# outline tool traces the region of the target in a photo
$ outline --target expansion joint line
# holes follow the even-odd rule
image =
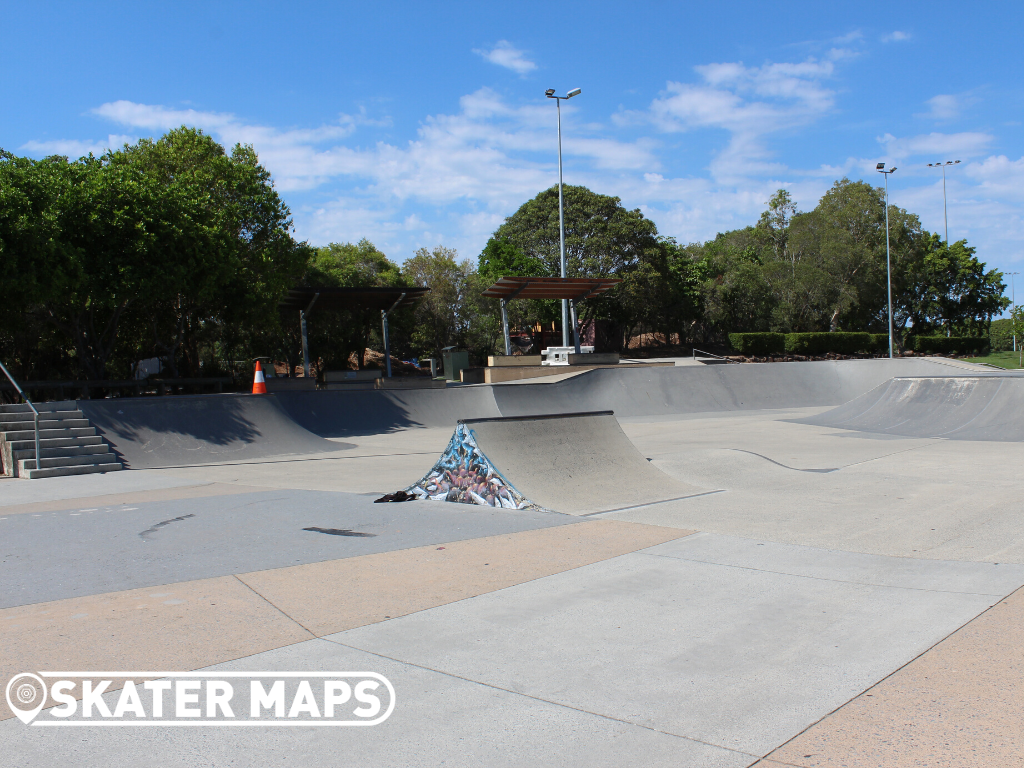
[[[254,594],[288,619],[300,627],[304,631],[308,633],[313,639],[319,639],[319,636],[297,619],[292,616],[242,579],[237,573],[232,576]]]
[[[611,721],[695,743],[724,750],[757,759],[759,755],[730,747],[638,723],[619,717],[589,710],[561,702],[514,690],[447,671],[390,656],[386,654],[347,644],[331,638],[321,638],[343,647],[365,653],[403,665],[428,671],[448,677],[539,702],[597,717],[606,720]]]
[[[1019,587],[986,609],[967,621],[911,659],[876,682],[812,723],[795,735],[764,755],[764,759],[770,759],[771,754],[789,744],[857,699],[874,690],[879,686],[963,630],[969,625],[981,618],[1018,592],[1024,591],[1024,587]]]

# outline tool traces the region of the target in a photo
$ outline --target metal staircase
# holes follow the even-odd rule
[[[114,471],[124,468],[117,457],[73,401],[35,403],[38,414],[38,430],[40,457],[36,455],[34,415],[29,404],[0,405],[0,451],[3,457],[4,474],[31,479]]]

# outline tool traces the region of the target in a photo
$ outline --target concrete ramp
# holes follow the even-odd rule
[[[178,466],[207,463],[256,460],[272,457],[323,453],[344,450],[352,445],[324,439],[299,425],[284,411],[274,395],[181,396],[152,398],[125,398],[77,401],[77,405],[130,469]]]
[[[537,508],[577,515],[633,507],[702,493],[706,490],[680,482],[652,466],[622,431],[612,411],[584,413],[460,420],[448,448],[428,474],[406,491],[420,498],[520,509]]]
[[[799,423],[913,437],[928,437],[965,440],[1010,442],[1024,441],[1024,377],[1009,375],[984,375],[979,376],[921,377],[899,377],[884,383],[843,405],[812,417],[795,421]]]

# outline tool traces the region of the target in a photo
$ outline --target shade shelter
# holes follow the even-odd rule
[[[550,277],[501,277],[481,295],[487,297],[500,299],[506,355],[511,355],[511,345],[507,312],[507,303],[514,299],[565,299],[569,301],[574,338],[575,353],[580,354],[580,342],[577,324],[576,302],[604,293],[623,280],[614,278],[572,278]]]
[[[313,308],[345,310],[380,309],[385,350],[386,376],[391,377],[390,349],[388,315],[399,307],[412,305],[424,297],[431,288],[414,286],[410,287],[306,287],[290,289],[279,303],[280,309],[298,309],[300,316],[300,322],[304,371],[306,377],[310,376],[307,330],[307,318]]]

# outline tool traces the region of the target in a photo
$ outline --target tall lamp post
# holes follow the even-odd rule
[[[561,278],[566,278],[566,263],[564,233],[563,186],[562,175],[562,157],[560,115],[560,102],[571,98],[581,93],[581,88],[576,88],[568,92],[566,96],[557,96],[554,89],[546,89],[545,96],[556,100],[558,120],[558,161],[559,181],[558,185],[559,199],[559,224],[560,246],[560,274]],[[569,347],[569,333],[568,300],[562,299],[562,325],[563,347]]]
[[[888,176],[896,171],[896,166],[887,171],[885,171],[885,162],[881,162],[876,165],[876,170],[884,175],[885,181],[885,212],[886,234],[887,276],[888,304],[889,353],[889,358],[893,359],[893,326],[892,303],[891,276],[890,241],[889,231],[888,198],[888,193],[887,186]]]
[[[1015,286],[1014,277],[1021,273],[1017,272],[1011,272],[1007,273],[1011,276],[1011,318],[1013,317],[1012,310],[1015,306]],[[1013,341],[1013,351],[1017,351],[1016,335],[1015,328],[1011,325]]]
[[[948,161],[943,162],[929,163],[927,167],[938,167],[942,168],[943,180],[944,220],[946,248],[949,248],[948,229],[947,204],[946,201],[946,186],[945,167],[950,165],[959,164],[960,160]]]

